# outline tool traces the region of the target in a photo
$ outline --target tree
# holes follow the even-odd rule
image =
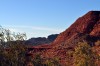
[[[77,47],[75,48],[74,57],[74,65],[77,66],[96,66],[95,59],[95,55],[92,51],[90,46],[88,46],[90,45],[85,42],[79,42]]]
[[[27,48],[25,44],[23,44],[23,43],[26,38],[26,34],[24,33],[14,33],[9,30],[10,29],[5,29],[1,27],[0,28],[0,66],[25,66],[25,59],[26,61],[25,57],[26,51],[27,49],[25,48]]]
[[[58,61],[61,60],[57,57],[53,57],[53,58],[46,59],[44,64],[47,66],[61,66],[60,62]]]
[[[43,60],[40,55],[41,54],[36,54],[33,60],[33,62],[34,66],[44,66],[43,63],[43,61],[41,60]]]
[[[100,46],[100,41],[99,39],[96,43],[95,41],[95,45],[97,46]]]

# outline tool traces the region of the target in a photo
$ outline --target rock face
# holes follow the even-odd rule
[[[51,34],[53,35],[49,35],[47,39],[51,42],[52,42],[56,39],[59,34]]]
[[[62,51],[65,50],[65,51],[61,53],[65,53],[66,51],[71,49],[72,51],[73,49],[79,41],[83,41],[83,40],[91,42],[91,41],[94,42],[98,39],[100,39],[100,11],[91,11],[89,12],[83,16],[78,18],[71,26],[59,35],[58,36],[55,40],[50,46],[51,46],[51,49],[52,47],[55,50],[50,49],[51,50],[47,50],[48,55],[53,56],[53,57],[59,55],[59,54],[61,51],[62,49]],[[92,44],[91,46],[93,46]],[[54,48],[57,48],[55,49]],[[53,53],[50,53],[51,52]],[[50,55],[51,54],[53,55]],[[64,58],[64,55],[63,56]]]
[[[83,16],[77,19],[70,27],[60,34],[57,38],[53,43],[54,47],[55,46],[59,45],[63,43],[64,44],[69,43],[67,42],[72,41],[75,39],[72,39],[79,36],[77,35],[82,33],[83,34],[88,34],[88,35],[100,38],[100,11],[91,11],[89,12]]]
[[[56,57],[56,56],[61,58],[61,62],[63,65],[61,66],[64,66],[65,63],[63,62],[66,62],[67,52],[70,51],[74,51],[74,47],[76,46],[77,42],[81,41],[85,41],[84,40],[89,42],[93,41],[92,42],[98,41],[96,40],[100,40],[100,11],[91,11],[89,12],[83,16],[78,18],[70,27],[63,32],[59,34],[57,38],[55,39],[53,43],[49,45],[40,46],[39,45],[36,49],[39,48],[45,49],[44,54],[43,52],[41,53],[39,49],[37,52],[39,51],[42,55],[44,57],[50,57],[48,58]],[[71,57],[70,60],[71,61],[73,61]],[[69,65],[72,66],[73,62],[72,64]],[[93,46],[92,44],[91,46]],[[33,48],[35,49],[34,47]]]
[[[49,35],[48,38],[44,37],[32,38],[26,41],[26,44],[36,46],[36,45],[49,44],[55,40],[57,38],[58,34],[51,34],[53,35]]]

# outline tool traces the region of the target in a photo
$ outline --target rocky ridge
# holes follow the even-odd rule
[[[32,52],[32,55],[34,55],[34,53],[40,53],[42,57],[51,58],[56,57],[60,57],[60,62],[64,65],[65,65],[67,61],[66,62],[66,58],[67,56],[69,51],[74,51],[74,49],[78,42],[83,41],[87,41],[90,45],[94,47],[95,46],[94,43],[98,40],[100,40],[100,11],[91,11],[89,12],[81,17],[80,17],[67,29],[63,32],[59,34],[57,38],[56,38],[52,44],[48,45],[42,45],[33,47],[30,49],[33,49],[37,52]],[[73,57],[70,57],[70,61],[73,61]],[[70,65],[73,64],[72,62]]]

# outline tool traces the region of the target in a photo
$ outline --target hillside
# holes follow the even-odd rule
[[[34,53],[40,53],[42,57],[51,58],[56,57],[60,57],[60,61],[63,65],[63,66],[65,65],[67,61],[66,58],[68,54],[69,50],[70,52],[73,51],[74,51],[75,47],[76,46],[78,42],[83,42],[85,41],[89,43],[91,45],[89,46],[95,47],[95,42],[98,40],[100,40],[100,11],[91,11],[89,12],[83,16],[78,18],[70,27],[63,32],[58,35],[58,36],[52,44],[48,45],[42,45],[31,48],[35,51],[31,52],[32,55],[34,55]],[[73,57],[70,57],[70,65],[74,64],[73,63],[72,60],[73,62]]]
[[[77,19],[70,27],[60,34],[57,38],[53,43],[53,45],[56,45],[54,46],[59,45],[63,43],[67,45],[66,43],[70,42],[68,41],[73,41],[74,39],[73,38],[79,37],[79,33],[80,34],[86,35],[87,34],[91,36],[92,37],[96,37],[100,38],[100,11],[91,11],[89,12],[83,16]]]
[[[28,39],[25,43],[25,44],[30,45],[36,46],[37,45],[48,44],[52,43],[57,37],[59,34],[51,34],[53,35],[49,35],[46,39],[46,37],[40,37],[34,38],[34,37],[30,39]]]

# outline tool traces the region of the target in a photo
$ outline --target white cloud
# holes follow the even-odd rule
[[[35,27],[31,26],[25,26],[21,25],[23,26],[10,25],[3,25],[3,27],[9,29],[13,32],[19,32],[23,33],[24,31],[26,33],[28,38],[35,37],[43,37],[44,36],[45,37],[51,34],[54,34],[62,32],[64,29],[52,28],[46,27],[34,26]]]
[[[35,27],[31,26],[17,26],[9,25],[5,25],[5,27],[11,27],[9,28],[13,31],[17,31],[16,30],[18,31],[18,29],[26,29],[27,31],[27,29],[40,30],[45,31],[56,32],[60,32],[64,30],[64,29],[51,28],[46,27],[34,26]],[[16,29],[15,30],[15,28],[16,28]]]
[[[32,29],[37,30],[41,30],[53,32],[61,32],[63,30],[61,29],[54,29],[56,28],[52,29],[54,28],[42,27],[32,27]]]
[[[18,32],[18,29],[12,28],[7,28],[12,32]]]

